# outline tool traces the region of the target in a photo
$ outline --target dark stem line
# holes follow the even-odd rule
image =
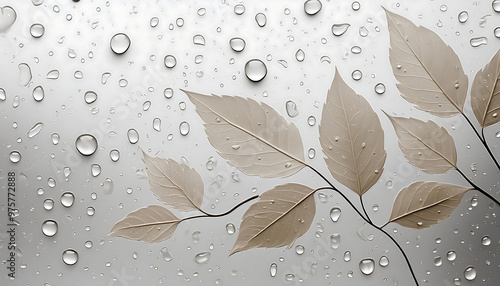
[[[212,217],[220,217],[225,216],[231,213],[241,206],[252,200],[253,200],[259,197],[259,195],[255,195],[251,197],[250,197],[243,201],[239,203],[229,210],[223,213],[217,214],[212,214],[204,212],[204,214],[202,215],[200,215],[188,217],[181,219],[181,221],[184,221],[197,218]]]
[[[478,186],[464,174],[461,170],[457,168],[457,172],[459,172],[466,181],[475,189],[493,201],[498,205],[500,205],[500,202],[495,198],[491,195]]]
[[[474,131],[476,135],[481,142],[484,147],[494,162],[498,170],[500,170],[500,165],[490,149],[484,137],[484,128],[481,129],[481,136],[467,116],[462,112],[461,111],[462,116],[463,116]]]
[[[362,195],[358,197],[360,197],[360,203],[362,207],[362,209],[369,223],[373,223],[372,222],[366,210],[363,202],[363,198]]]

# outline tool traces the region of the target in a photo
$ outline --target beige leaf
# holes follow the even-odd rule
[[[287,246],[291,247],[296,239],[304,234],[309,229],[315,214],[314,190],[305,186],[293,183],[278,186],[260,195],[260,199],[249,208],[243,216],[238,237],[232,250],[230,255],[248,249],[262,247],[266,248]]]
[[[121,237],[150,243],[156,243],[167,239],[171,237],[180,221],[172,212],[165,208],[155,205],[151,205],[137,210],[128,214],[125,218],[115,224],[110,233],[111,236]]]
[[[272,108],[264,103],[259,103],[254,100],[235,96],[229,96],[205,95],[192,92],[184,91],[196,107],[197,111],[205,123],[205,130],[210,142],[222,157],[226,159],[229,164],[237,168],[247,175],[257,175],[261,177],[285,177],[296,173],[305,166],[303,146],[299,131],[293,123],[289,123]]]
[[[500,50],[498,50],[489,63],[481,70],[477,73],[471,88],[471,103],[475,116],[483,128],[494,124],[500,121]]]
[[[170,206],[182,211],[201,210],[201,204],[203,199],[204,187],[201,177],[195,169],[189,167],[183,163],[179,164],[174,159],[166,159],[149,156],[143,151],[144,161],[147,168],[147,172],[150,186],[152,191],[160,201]]]
[[[392,212],[388,223],[395,222],[403,226],[407,227],[420,229],[429,227],[450,216],[453,211],[459,204],[464,194],[473,188],[468,188],[454,185],[436,182],[415,182],[401,190],[397,196],[394,203]]]
[[[401,16],[385,10],[387,17],[390,40],[390,60],[396,79],[401,83],[397,85],[403,97],[418,108],[440,117],[448,117],[462,112],[467,93],[468,81],[458,57],[451,47],[447,45],[436,33],[424,27],[417,26],[407,19]]]
[[[421,168],[425,172],[431,174],[441,174],[445,173],[451,169],[457,169],[457,155],[455,145],[453,138],[444,127],[440,127],[432,121],[425,122],[414,118],[391,117],[387,114],[393,125],[399,142],[399,146],[401,150],[410,163],[417,167]]]
[[[336,70],[335,76],[323,107],[321,122],[319,127],[320,141],[323,151],[326,156],[325,161],[334,178],[347,187],[361,196],[373,186],[381,175],[386,158],[386,152],[384,148],[384,134],[379,119],[366,100],[347,85]]]

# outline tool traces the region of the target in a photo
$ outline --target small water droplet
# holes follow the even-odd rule
[[[482,245],[487,246],[491,244],[491,238],[488,236],[483,236],[481,240]]]
[[[450,261],[454,261],[456,258],[456,252],[452,250],[450,251],[448,251],[447,254],[447,259]]]
[[[38,86],[33,89],[32,95],[35,101],[39,102],[43,100],[44,98],[44,90],[42,86]]]
[[[202,7],[203,8],[199,8],[197,12],[198,15],[200,16],[204,16],[206,13],[206,9]]]
[[[156,27],[159,23],[159,19],[156,17],[152,17],[154,18],[151,18],[150,22],[150,26],[152,27]]]
[[[380,209],[379,208],[378,204],[374,204],[372,207],[372,209],[375,213],[376,212]]]
[[[167,55],[166,57],[165,55],[164,61],[164,65],[168,68],[172,68],[176,66],[176,59],[175,57],[171,55]]]
[[[313,116],[309,116],[307,121],[309,126],[314,126],[316,122],[316,118]]]
[[[379,261],[379,265],[382,267],[385,267],[389,265],[389,260],[386,256],[382,256]]]
[[[270,267],[270,273],[271,277],[275,277],[277,273],[277,265],[276,263],[272,263]]]
[[[261,60],[257,59],[252,59],[245,64],[245,73],[248,79],[252,81],[253,82],[258,82],[264,79],[267,74],[267,68],[266,66]]]
[[[31,68],[26,63],[22,63],[18,65],[19,73],[18,81],[20,86],[27,86],[30,84],[32,77]]]
[[[129,48],[131,43],[130,39],[127,34],[121,33],[117,33],[111,38],[110,43],[110,47],[112,51],[116,54],[124,54]]]
[[[132,144],[136,144],[139,140],[139,136],[138,132],[134,129],[129,129],[127,132],[127,136],[130,143]]]
[[[86,241],[84,245],[87,249],[88,249],[92,248],[93,244],[93,242],[89,240],[90,241]]]
[[[84,95],[84,99],[87,104],[90,104],[96,101],[98,97],[96,93],[93,91],[87,91]]]
[[[367,37],[369,33],[369,32],[365,26],[363,26],[359,28],[359,35],[362,37]]]
[[[185,122],[180,123],[179,127],[179,131],[181,135],[185,136],[189,134],[190,129],[190,125],[187,122],[183,121]]]
[[[305,250],[305,248],[301,245],[297,245],[295,248],[295,252],[299,255],[300,255],[304,254]]]
[[[95,213],[95,208],[91,207],[93,206],[88,206],[90,207],[87,207],[86,211],[88,216],[93,216]]]
[[[331,209],[330,213],[330,217],[333,222],[337,222],[339,219],[341,215],[341,209],[337,207],[335,207]]]
[[[293,274],[286,274],[285,276],[285,280],[288,282],[290,282],[295,280],[295,275]]]
[[[359,268],[362,273],[366,275],[369,275],[373,273],[375,265],[374,260],[370,258],[366,258],[366,259],[361,260],[359,264]]]
[[[52,79],[54,80],[59,78],[59,71],[57,70],[52,70],[48,72],[46,78],[48,79]]]
[[[42,224],[41,230],[44,235],[50,237],[54,236],[57,233],[58,229],[58,225],[56,221],[52,220],[45,220]]]
[[[265,14],[261,13],[257,13],[255,17],[255,21],[256,21],[259,27],[263,27],[265,26],[267,22],[267,18]]]
[[[39,38],[43,36],[45,30],[44,25],[36,23],[38,24],[33,24],[30,28],[30,34],[35,38]]]
[[[169,262],[173,259],[171,253],[169,252],[167,247],[163,247],[161,250],[161,254],[163,259],[167,262]]]
[[[178,27],[182,27],[184,24],[184,19],[182,18],[177,18],[176,20],[176,24]]]
[[[349,262],[351,259],[351,253],[350,251],[346,251],[344,254],[343,258],[345,262]]]
[[[352,73],[352,78],[357,81],[361,79],[362,77],[362,72],[359,70],[354,70]]]
[[[494,35],[496,38],[500,38],[500,27],[496,27],[494,30]]]
[[[336,234],[331,235],[330,238],[330,244],[332,249],[336,249],[340,246],[341,238],[340,234],[334,233]]]
[[[167,88],[164,90],[164,94],[165,98],[169,99],[172,98],[173,94],[173,89],[171,88]]]
[[[73,265],[77,263],[78,261],[78,254],[75,250],[71,249],[68,249],[63,252],[62,257],[63,262],[68,265]]]
[[[21,153],[17,151],[11,151],[9,155],[9,158],[12,163],[18,163],[21,159]]]
[[[434,264],[437,268],[438,267],[442,265],[442,258],[439,256],[438,256],[434,258]]]
[[[159,118],[154,118],[153,123],[153,129],[156,131],[160,132],[161,130],[161,119]]]
[[[383,83],[379,83],[377,84],[376,84],[374,89],[377,94],[383,94],[385,92],[386,88],[384,84]]]
[[[195,257],[195,262],[199,264],[204,264],[209,262],[210,258],[210,252],[200,252],[202,253],[198,253]]]
[[[98,144],[96,139],[93,135],[87,134],[82,134],[76,139],[75,144],[76,148],[80,154],[84,155],[85,156],[89,156],[93,154],[97,149]]]
[[[238,4],[236,5],[235,5],[234,9],[234,13],[238,15],[242,15],[245,11],[245,6],[242,4]]]
[[[361,7],[360,3],[358,1],[354,1],[351,5],[351,7],[354,11],[358,11]]]
[[[72,206],[74,202],[74,198],[75,200],[73,193],[69,192],[65,192],[61,195],[60,200],[60,201],[63,206],[68,208]]]
[[[354,54],[360,54],[362,51],[361,47],[357,46],[353,46],[351,49],[351,52]]]
[[[350,26],[350,24],[346,23],[342,23],[340,24],[334,24],[331,29],[334,36],[341,36],[347,31]]]
[[[45,210],[49,211],[53,208],[54,204],[54,201],[51,199],[45,199],[43,203],[43,206]]]
[[[306,14],[310,15],[314,15],[318,13],[322,8],[322,3],[318,0],[307,0],[304,4],[304,10]]]
[[[288,116],[292,117],[291,118],[295,117],[299,115],[299,110],[298,112],[297,105],[292,101],[287,101],[286,104],[286,109]]]
[[[101,172],[101,168],[99,164],[92,164],[91,167],[91,173],[93,177],[97,177]]]
[[[114,150],[111,150],[109,154],[110,158],[113,162],[117,162],[120,158],[120,152],[116,149],[112,149]]]
[[[226,226],[226,230],[229,235],[231,235],[235,233],[235,228],[234,224],[230,223],[229,222]]]
[[[295,55],[296,60],[300,62],[304,61],[305,57],[305,54],[303,50],[301,49],[297,50],[297,51]]]
[[[463,11],[458,14],[458,21],[461,23],[465,23],[468,19],[468,13],[467,11]]]
[[[107,81],[111,75],[109,72],[106,72],[102,74],[101,77],[101,82],[102,84],[106,84],[107,82]]]
[[[465,279],[471,281],[475,279],[476,277],[476,270],[473,266],[469,266],[465,269],[464,274]]]
[[[230,40],[230,46],[234,51],[239,52],[243,51],[246,45],[245,41],[241,38],[236,37],[231,39]]]
[[[196,34],[198,35],[193,36],[193,42],[196,46],[197,45],[205,46],[206,42],[204,37],[202,35]]]
[[[308,155],[309,159],[313,159],[314,158],[316,153],[314,148],[310,148],[308,151]]]
[[[6,93],[4,89],[2,88],[0,88],[0,101],[5,101],[6,99]]]
[[[322,56],[320,59],[320,61],[321,63],[326,62],[330,64],[331,63],[331,59],[327,56]]]
[[[487,45],[487,38],[485,37],[479,37],[475,38],[472,38],[470,41],[470,45],[473,47],[478,47],[482,45]]]

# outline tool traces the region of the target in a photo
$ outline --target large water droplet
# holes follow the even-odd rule
[[[301,49],[297,50],[297,51],[295,55],[296,60],[300,62],[304,61],[305,57],[305,54],[303,50]]]
[[[44,88],[43,90],[42,86],[38,86],[33,89],[32,95],[35,101],[39,102],[43,100],[44,98]]]
[[[352,73],[352,78],[357,81],[361,79],[362,77],[362,72],[359,70],[354,70]]]
[[[113,162],[117,162],[120,158],[120,152],[116,149],[112,149],[114,150],[111,150],[109,154],[110,158]]]
[[[360,54],[362,51],[361,47],[357,46],[353,46],[351,49],[351,52],[354,54]]]
[[[452,250],[450,251],[448,251],[447,254],[447,259],[450,261],[454,261],[456,258],[456,252]]]
[[[379,83],[375,85],[374,89],[377,94],[383,94],[385,92],[386,88],[384,84],[383,83]]]
[[[286,109],[288,116],[293,117],[291,118],[298,116],[299,114],[299,110],[298,112],[297,105],[292,101],[287,101],[286,104]]]
[[[27,134],[29,138],[32,138],[38,134],[42,129],[44,125],[42,122],[38,122],[29,130]]]
[[[354,1],[351,5],[351,7],[354,11],[358,11],[361,7],[360,3],[358,1]]]
[[[5,7],[0,7],[0,33],[7,31],[14,23],[16,21],[17,15],[14,9],[9,6],[3,6]]]
[[[492,7],[495,12],[500,12],[500,0],[494,0],[492,3]]]
[[[181,123],[180,123],[179,127],[179,131],[181,135],[185,136],[189,134],[190,128],[190,124],[185,121]]]
[[[337,207],[335,207],[331,209],[330,213],[330,217],[333,222],[337,222],[339,219],[341,215],[341,209]]]
[[[314,126],[316,122],[316,118],[313,116],[309,116],[307,121],[309,126]]]
[[[359,266],[360,271],[364,274],[367,275],[369,275],[373,273],[375,265],[374,260],[370,258],[368,258],[360,261]]]
[[[195,257],[195,262],[199,264],[201,264],[208,263],[210,259],[210,252],[200,252],[202,253],[198,253]]]
[[[277,265],[276,263],[272,263],[270,267],[270,273],[271,277],[275,277],[277,273]]]
[[[487,38],[485,37],[479,37],[475,38],[472,38],[470,41],[470,45],[473,47],[478,47],[482,45],[487,45]]]
[[[161,119],[159,118],[154,118],[153,123],[153,129],[156,131],[160,132],[161,130]]]
[[[267,18],[265,14],[261,13],[257,13],[255,17],[255,21],[256,21],[259,27],[263,27],[265,26],[267,22]]]
[[[68,265],[73,265],[77,263],[78,261],[78,254],[75,250],[71,249],[68,249],[63,252],[62,257],[63,262]]]
[[[93,216],[95,213],[95,208],[91,206],[87,207],[86,211],[88,216]]]
[[[231,235],[235,233],[235,228],[234,224],[230,223],[229,222],[226,226],[226,230],[229,235]]]
[[[205,42],[205,38],[201,35],[198,34],[193,37],[193,42],[196,46],[197,45],[205,46],[206,40]]]
[[[235,37],[230,40],[230,46],[234,51],[239,52],[243,51],[246,45],[245,41],[241,38]]]
[[[16,151],[11,151],[9,155],[9,158],[12,163],[17,163],[21,160],[21,156],[20,152]]]
[[[96,93],[93,91],[87,91],[84,95],[84,99],[87,104],[90,104],[96,101],[98,97]]]
[[[340,234],[337,234],[337,233],[330,236],[331,247],[332,249],[336,249],[340,246],[341,238]]]
[[[350,24],[346,23],[342,23],[340,24],[334,24],[331,29],[334,36],[341,36],[347,31],[350,26]]]
[[[295,248],[295,252],[299,255],[300,255],[304,254],[305,250],[304,246],[300,245],[297,245]]]
[[[385,267],[389,265],[389,260],[386,256],[382,256],[379,261],[379,265],[382,267]]]
[[[163,259],[167,262],[169,262],[173,259],[171,253],[169,252],[167,247],[163,247],[161,250],[161,254]]]
[[[322,8],[322,3],[318,0],[307,0],[304,4],[304,11],[309,15],[314,15],[318,13]]]
[[[476,270],[473,266],[469,266],[465,269],[464,274],[465,279],[470,281],[475,279],[477,274]]]
[[[129,48],[131,43],[130,39],[126,34],[122,33],[117,33],[111,38],[110,43],[110,47],[112,51],[116,54],[124,54]]]
[[[101,168],[99,164],[92,164],[91,167],[91,173],[93,177],[97,177],[101,172]]]
[[[59,71],[57,70],[52,70],[48,72],[46,76],[47,79],[51,79],[54,80],[59,78]]]
[[[256,59],[252,59],[245,64],[245,73],[248,79],[254,82],[258,82],[265,78],[267,74],[267,68],[265,64],[260,60]]]
[[[481,240],[482,245],[487,246],[491,244],[491,238],[488,236],[483,236]]]
[[[363,26],[359,28],[359,35],[362,37],[367,37],[369,33],[369,32],[365,26]]]
[[[463,11],[458,14],[458,21],[461,23],[465,23],[468,19],[468,13],[467,11]]]
[[[500,27],[496,27],[494,30],[494,35],[496,38],[500,38]]]
[[[344,254],[343,258],[345,262],[349,262],[351,259],[351,253],[350,251],[346,251]]]
[[[18,81],[20,86],[27,86],[30,84],[32,77],[31,69],[26,63],[22,63],[18,65],[19,70],[19,74]]]
[[[172,68],[176,66],[176,59],[175,57],[171,55],[167,55],[166,57],[165,55],[164,61],[164,65],[168,68]]]
[[[94,154],[97,149],[98,145],[96,138],[92,135],[88,134],[82,134],[76,139],[75,144],[76,148],[81,155],[88,156]]]
[[[6,99],[6,93],[4,89],[2,88],[0,88],[0,101],[5,101]]]
[[[36,23],[38,24],[33,24],[30,28],[30,34],[35,38],[39,38],[43,36],[45,30],[44,25]]]
[[[438,256],[434,258],[434,264],[437,268],[438,267],[442,265],[442,258],[439,256]]]
[[[150,26],[152,27],[156,27],[159,23],[159,19],[156,17],[154,17],[150,19]]]
[[[234,10],[235,14],[240,15],[242,15],[245,11],[245,6],[242,4],[237,4],[236,6],[235,4]]]
[[[56,221],[52,220],[45,220],[42,224],[42,225],[41,229],[43,234],[49,237],[51,237],[55,235],[57,233],[58,229],[58,225]]]
[[[73,193],[69,192],[64,192],[61,196],[60,201],[63,206],[68,208],[72,206],[74,202],[74,198],[75,200]]]
[[[45,199],[43,203],[43,206],[45,210],[49,211],[53,208],[54,204],[54,201],[53,200],[49,198],[50,199]]]
[[[138,132],[134,129],[129,129],[127,132],[127,136],[130,143],[132,144],[136,144],[139,140],[139,136]]]

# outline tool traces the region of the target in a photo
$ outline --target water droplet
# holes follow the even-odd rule
[[[88,216],[93,216],[95,213],[95,208],[91,207],[93,206],[88,206],[86,211]]]
[[[230,223],[229,222],[226,226],[226,230],[229,235],[231,235],[235,233],[235,228],[234,224]]]
[[[93,244],[93,242],[89,240],[90,241],[86,241],[84,245],[87,249],[88,249],[92,248]]]
[[[447,259],[450,261],[454,261],[456,258],[456,252],[452,250],[450,251],[448,251],[447,254]]]
[[[5,32],[13,25],[16,20],[17,16],[17,15],[14,9],[8,6],[3,6],[5,7],[0,7],[0,33]]]
[[[351,253],[350,251],[346,251],[344,254],[343,258],[345,262],[349,262],[351,259]]]
[[[161,250],[161,254],[163,259],[167,262],[169,262],[173,259],[171,253],[169,252],[167,247],[163,247]]]
[[[472,38],[470,41],[470,45],[473,47],[478,47],[482,45],[487,45],[487,38],[485,37],[479,37],[475,38]]]
[[[470,281],[475,279],[476,277],[476,270],[473,266],[469,266],[465,269],[464,274],[465,279]]]
[[[295,247],[295,251],[298,255],[302,255],[305,251],[305,250],[304,246],[300,245],[298,245]]]
[[[259,27],[263,27],[265,26],[267,22],[267,18],[265,14],[261,13],[257,13],[255,17],[255,21],[256,21]]]
[[[165,55],[164,61],[164,65],[168,68],[172,68],[176,66],[176,59],[175,57],[171,55],[167,55],[166,57]]]
[[[309,15],[314,15],[318,13],[322,8],[322,3],[318,0],[307,0],[304,4],[304,11]]]
[[[295,280],[295,275],[293,274],[286,274],[285,276],[285,280],[288,282],[290,282]]]
[[[29,130],[27,134],[29,138],[32,138],[38,134],[42,129],[44,125],[42,122],[38,122]]]
[[[56,221],[52,220],[45,220],[42,224],[41,230],[44,235],[50,237],[54,236],[57,233],[58,229],[58,225]]]
[[[295,55],[296,60],[300,62],[304,61],[305,57],[305,54],[303,50],[301,49],[297,50],[297,51]]]
[[[316,118],[313,116],[309,116],[307,121],[309,126],[314,126],[316,122]]]
[[[347,31],[350,26],[351,25],[347,23],[343,23],[341,24],[334,24],[331,29],[334,36],[341,36]]]
[[[372,207],[372,209],[375,213],[376,212],[380,209],[379,208],[378,204],[374,204]]]
[[[74,202],[74,198],[75,200],[73,193],[69,192],[65,192],[61,195],[60,200],[60,201],[63,206],[68,208],[72,206]]]
[[[492,3],[492,7],[495,12],[500,12],[500,0],[494,0]]]
[[[286,104],[286,109],[288,116],[292,117],[291,118],[295,117],[299,115],[299,110],[298,112],[297,105],[292,101],[287,101]]]
[[[113,162],[117,162],[120,158],[120,152],[116,149],[112,149],[114,150],[111,150],[109,154],[110,158]]]
[[[43,25],[39,24],[33,24],[30,28],[30,34],[35,38],[39,38],[43,36],[45,29]]]
[[[68,265],[73,265],[77,263],[78,261],[78,254],[75,250],[71,249],[68,249],[63,252],[62,257],[63,262]]]
[[[468,19],[468,13],[467,11],[463,11],[458,14],[458,21],[461,23],[465,23]]]
[[[197,45],[205,46],[206,42],[204,37],[201,35],[198,34],[193,37],[193,42],[196,46]]]
[[[461,279],[457,277],[455,277],[454,280],[454,285],[459,286],[461,285]]]
[[[359,70],[354,70],[352,73],[352,78],[357,81],[361,79],[362,77],[362,72]]]
[[[271,277],[275,277],[277,273],[277,265],[276,263],[272,263],[270,267],[270,273]]]
[[[152,17],[154,18],[151,18],[150,22],[150,26],[152,27],[156,27],[159,23],[159,19],[156,17]]]
[[[154,118],[153,123],[153,129],[156,131],[160,132],[161,130],[161,119],[159,118]]]
[[[9,158],[12,163],[17,163],[21,160],[21,156],[20,152],[16,151],[11,151],[9,155]]]
[[[265,78],[267,74],[267,68],[265,64],[260,60],[256,59],[252,59],[245,64],[245,73],[248,79],[254,82],[258,82]]]
[[[59,71],[57,70],[52,70],[48,72],[46,76],[47,79],[52,79],[54,80],[59,78]]]
[[[477,171],[477,166],[478,164],[474,162],[474,163],[471,164],[471,171],[474,173],[478,172]]]
[[[354,11],[358,11],[361,7],[360,3],[358,1],[354,1],[351,5],[351,7]]]
[[[238,4],[236,5],[235,5],[234,9],[234,13],[238,15],[242,15],[245,11],[245,6],[242,4]]]
[[[179,127],[179,131],[181,135],[185,136],[189,134],[190,129],[190,125],[187,122],[183,121],[185,122],[180,123]]]
[[[42,87],[40,86],[38,86],[33,89],[32,95],[35,101],[39,102],[43,100],[44,98],[44,91]]]
[[[357,46],[353,46],[351,49],[351,52],[354,54],[360,54],[362,51],[361,47]]]
[[[313,159],[315,156],[315,149],[311,148],[308,150],[308,155],[309,159]]]
[[[53,208],[54,204],[54,201],[51,199],[45,199],[43,203],[43,206],[45,210],[49,211]]]
[[[331,59],[327,56],[322,56],[320,59],[320,61],[321,63],[326,62],[330,64],[331,63]]]
[[[332,249],[336,249],[340,246],[341,238],[340,234],[337,234],[337,233],[330,236],[331,247]]]
[[[111,75],[109,72],[106,72],[102,74],[101,77],[101,82],[102,84],[106,84],[107,82],[107,81]]]
[[[362,273],[366,275],[369,275],[373,273],[375,265],[374,260],[370,258],[366,258],[366,259],[361,260],[359,264],[359,268]]]
[[[359,28],[359,35],[362,37],[367,37],[369,33],[369,32],[365,26],[363,26]]]
[[[199,8],[197,12],[198,15],[200,16],[204,16],[206,13],[206,9],[204,8]]]
[[[27,64],[23,63],[22,63],[18,65],[19,73],[18,81],[20,86],[27,86],[30,84],[32,77],[31,69]]]
[[[377,94],[383,94],[385,92],[386,88],[384,84],[383,83],[379,83],[377,84],[376,84],[374,89]]]
[[[182,27],[184,24],[184,19],[182,18],[177,18],[176,20],[176,24],[178,27]]]
[[[5,101],[6,99],[6,93],[4,89],[2,88],[0,88],[0,101]]]
[[[241,38],[235,37],[230,40],[230,46],[234,51],[239,52],[243,51],[246,45],[245,41]]]
[[[195,257],[195,262],[199,264],[204,264],[209,262],[210,258],[210,252],[200,252],[202,253],[198,253]]]
[[[97,150],[98,144],[96,139],[93,135],[87,134],[82,134],[76,139],[75,144],[76,148],[80,154],[81,154],[85,156],[89,156],[93,154]]]
[[[90,104],[96,101],[98,97],[96,93],[93,91],[87,91],[84,95],[84,99],[87,104]]]
[[[111,38],[110,43],[110,47],[112,51],[116,54],[124,54],[129,48],[131,43],[130,39],[126,34],[122,33],[117,33]]]
[[[500,38],[500,27],[496,27],[494,30],[494,35],[496,38]]]
[[[442,258],[439,256],[438,256],[434,258],[434,264],[437,268],[438,267],[442,265]]]
[[[389,260],[386,256],[382,256],[379,261],[379,265],[382,267],[385,267],[389,265]]]
[[[13,98],[12,105],[15,109],[16,108],[19,106],[21,101],[19,96],[17,95]]]
[[[330,213],[330,217],[333,222],[337,222],[339,219],[341,215],[341,209],[337,207],[335,207],[331,209]]]
[[[97,177],[101,172],[101,168],[99,164],[92,164],[91,167],[91,173],[93,177]]]
[[[129,129],[127,132],[127,136],[130,143],[132,144],[136,144],[139,140],[139,136],[138,132],[134,129]]]
[[[491,244],[491,238],[488,236],[483,236],[481,240],[482,245],[487,246]]]

